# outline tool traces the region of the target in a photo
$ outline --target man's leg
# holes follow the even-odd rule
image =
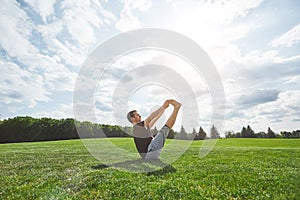
[[[148,152],[146,156],[146,159],[158,159],[158,156],[159,158],[163,146],[171,128],[172,128],[176,120],[177,115],[181,105],[180,103],[174,100],[169,100],[170,104],[174,106],[174,109],[171,115],[167,121],[166,124],[158,133],[152,140],[148,148]]]
[[[169,103],[174,106],[174,109],[171,115],[167,121],[166,124],[170,129],[172,128],[176,120],[178,114],[179,108],[180,110],[181,105],[180,103],[174,100],[169,100]]]
[[[148,147],[148,151],[146,156],[145,159],[158,159],[160,155],[166,139],[170,130],[169,127],[168,128],[165,124],[160,130],[152,140],[150,143]]]

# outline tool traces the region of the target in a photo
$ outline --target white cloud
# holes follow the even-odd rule
[[[124,6],[121,12],[119,21],[116,23],[115,27],[122,32],[140,28],[142,27],[142,25],[138,17],[134,16],[133,11],[136,10],[143,11],[147,11],[151,6],[151,1],[147,0],[125,0],[121,2],[125,5]]]
[[[64,1],[60,2],[61,13],[56,13],[56,15],[63,15],[59,18],[55,18],[48,24],[40,25],[37,29],[42,36],[43,41],[46,45],[45,50],[55,54],[66,64],[78,67],[78,66],[82,65],[88,54],[94,46],[101,38],[98,38],[99,31],[115,20],[115,17],[113,13],[103,8],[99,1],[89,1],[78,2]]]
[[[202,14],[206,17],[205,18],[212,21],[224,23],[228,23],[232,21],[233,19],[237,17],[244,16],[249,12],[249,10],[257,7],[264,1],[262,0],[241,1],[237,0],[229,0],[227,1],[218,1],[199,3],[199,5],[201,8],[200,12],[201,11],[205,13]],[[213,10],[215,12],[210,12]]]
[[[227,114],[225,119],[226,125],[225,130],[230,130],[239,131],[244,126],[250,125],[256,132],[261,131],[266,131],[267,127],[271,127],[274,131],[278,133],[283,130],[295,130],[299,128],[297,122],[298,121],[294,119],[299,119],[300,107],[299,108],[300,102],[300,90],[296,90],[292,91],[287,91],[279,93],[276,101],[271,101],[247,108],[240,109],[240,107],[232,106],[227,108]]]
[[[51,72],[53,73],[48,73],[46,77],[45,75],[45,82],[46,80],[45,86],[51,91],[74,91],[75,83],[77,76],[77,74],[76,73],[66,72]]]
[[[89,2],[85,1],[79,2],[81,3],[76,3],[68,1],[64,1],[61,5],[61,6],[63,10],[62,16],[63,15],[62,23],[66,27],[69,34],[71,35],[72,39],[79,43],[79,45],[83,46],[84,47],[94,42],[96,38],[95,37],[93,28],[90,24],[90,22],[99,27],[100,26],[102,22],[99,16],[97,15],[96,14],[94,9],[93,9],[89,6]]]
[[[41,75],[35,74],[20,68],[20,67],[13,63],[0,61],[0,67],[2,70],[2,75],[0,79],[1,84],[0,85],[0,97],[2,102],[8,105],[15,103],[20,107],[26,106],[32,107],[36,105],[40,101],[46,102],[50,100],[48,96],[49,94],[43,85],[43,78]]]
[[[116,29],[117,29],[123,32],[136,29],[143,27],[142,26],[140,22],[137,17],[133,16],[130,10],[124,9],[121,14],[120,19],[116,24]]]
[[[276,58],[274,62],[277,63],[288,63],[300,61],[300,55],[296,55],[296,56],[287,57],[287,58],[280,57]]]
[[[146,11],[150,8],[152,3],[151,4],[151,0],[128,0],[130,1],[126,0],[122,0],[123,2],[124,3],[131,7],[131,9],[137,9],[141,11]]]
[[[72,118],[74,117],[73,110],[73,105],[71,104],[59,104],[54,110],[48,111],[40,111],[33,113],[33,116],[36,117],[40,118],[45,117],[49,117],[59,119],[68,118]]]
[[[299,55],[289,57],[285,57],[281,56],[279,51],[275,50],[263,51],[259,50],[255,50],[240,56],[233,58],[233,60],[224,64],[223,68],[220,69],[220,73],[222,77],[225,81],[224,82],[226,90],[229,90],[228,93],[234,92],[233,89],[235,89],[235,92],[244,89],[245,86],[250,87],[262,87],[261,85],[267,82],[273,82],[282,80],[285,81],[289,77],[293,76],[299,72],[298,64],[299,60]],[[274,85],[271,87],[279,87],[280,89],[280,85]]]
[[[54,25],[41,26],[40,29],[43,36],[43,41],[46,43],[47,47],[47,51],[54,52],[57,56],[60,59],[57,61],[61,61],[68,65],[79,66],[83,63],[86,58],[87,50],[83,50],[85,49],[79,47],[77,48],[73,45],[67,42],[65,44],[57,39],[56,37],[60,32],[61,31],[54,32],[55,28],[59,29],[56,24],[60,24],[58,23],[52,24]]]
[[[25,0],[25,2],[26,2],[40,15],[44,22],[46,22],[48,16],[50,16],[54,14],[54,9],[53,7],[56,1],[57,0],[49,0],[45,1],[35,0]]]
[[[300,42],[300,24],[298,24],[288,31],[279,37],[273,40],[268,44],[272,47],[284,46],[289,47],[290,47]]]
[[[258,68],[266,64],[270,64],[275,62],[274,61],[282,59],[279,56],[279,51],[275,50],[263,51],[258,50],[254,50],[238,58],[237,59],[238,62],[251,66],[252,70],[254,68]]]
[[[276,101],[278,97],[279,91],[277,90],[260,90],[250,91],[248,89],[246,94],[241,94],[237,97],[235,98],[235,102],[239,108],[256,106],[257,105],[262,104],[273,101]]]
[[[299,128],[296,124],[298,124],[291,121],[294,119],[299,118],[300,108],[300,92],[299,90],[296,90],[292,91],[288,91],[280,93],[277,101],[259,105],[253,114],[253,118],[255,116],[260,116],[266,120],[270,127],[273,123],[273,126],[278,127],[279,124],[276,124],[276,122],[282,122],[285,124],[285,128],[291,130]]]
[[[253,9],[259,6],[262,2],[262,0],[241,2],[242,1],[204,1],[196,2],[193,4],[186,4],[180,1],[172,2],[175,11],[174,20],[170,21],[170,28],[186,35],[198,43],[210,56],[218,69],[223,68],[225,63],[229,62],[241,56],[241,51],[235,42],[238,40],[246,38],[247,35],[259,25],[252,22],[242,23],[244,24],[231,23],[236,19],[247,15]]]
[[[173,22],[173,27],[187,33],[195,32],[200,36],[209,36],[213,37],[217,36],[222,33],[224,27],[229,27],[229,23],[238,17],[242,16],[247,15],[249,10],[258,7],[264,0],[247,1],[242,2],[238,0],[234,0],[232,1],[202,1],[195,3],[187,4],[181,1],[172,2],[173,8],[175,12],[175,18]],[[248,29],[246,26],[237,27],[240,31],[245,32],[245,28]],[[238,34],[224,34],[230,37],[235,37],[239,38]],[[222,32],[216,32],[213,30],[220,30],[221,28]],[[232,28],[236,30],[236,27]]]
[[[291,83],[296,84],[300,83],[300,75],[295,75],[297,76],[290,76],[285,79],[284,78],[284,83]]]
[[[18,4],[8,1],[2,6],[0,16],[1,21],[0,26],[0,31],[1,35],[0,39],[0,43],[9,56],[16,59],[24,67],[33,73],[38,74],[45,77],[45,85],[48,89],[61,91],[65,90],[69,91],[73,90],[76,75],[69,70],[65,65],[72,65],[78,67],[82,64],[91,47],[90,43],[95,42],[94,31],[93,27],[99,28],[109,20],[114,20],[114,15],[103,9],[99,2],[95,1],[87,2],[83,2],[80,4],[75,4],[64,2],[60,3],[63,10],[63,18],[54,20],[51,24],[46,24],[38,26],[34,25],[31,18],[20,8]],[[31,6],[42,15],[46,17],[52,13],[53,6],[54,2],[48,4],[44,4],[42,9],[39,2],[32,1],[28,2]],[[41,41],[45,46],[34,45],[31,41],[32,31],[36,31],[41,34]],[[61,36],[66,37],[69,31],[73,39],[80,44],[77,44],[68,39],[62,40]],[[102,22],[100,18],[101,15],[105,16],[105,22]],[[83,35],[82,30],[85,30]]]
[[[23,10],[19,8],[18,3],[14,1],[7,1],[3,3],[0,9],[0,43],[1,47],[5,49],[9,56],[16,57],[24,57],[31,53],[35,53],[39,51],[32,45],[33,44],[29,41],[29,37],[33,28],[33,24],[30,21],[27,15]]]

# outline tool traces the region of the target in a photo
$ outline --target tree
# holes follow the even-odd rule
[[[133,129],[130,125],[130,127],[126,126],[123,128],[123,137],[127,137],[132,136],[132,133]]]
[[[283,138],[290,138],[292,134],[292,133],[287,131],[283,131],[279,134],[281,134]]]
[[[179,133],[178,133],[176,138],[179,139],[187,139],[188,137],[188,136],[183,126],[181,126],[181,129]]]
[[[167,138],[172,139],[174,139],[176,134],[175,133],[173,129],[170,129],[169,133],[167,137]]]
[[[262,132],[259,132],[256,134],[258,138],[266,138],[267,136],[267,135],[264,131],[260,131]]]
[[[198,134],[197,134],[195,139],[200,140],[204,140],[205,139],[207,134],[206,133],[203,129],[204,128],[200,127],[199,130]]]
[[[270,127],[268,127],[268,129],[267,134],[268,138],[275,138],[276,136],[275,137],[275,132],[272,131]]]
[[[195,129],[194,127],[192,133],[194,135],[198,134],[197,133]]]
[[[241,133],[241,137],[244,138],[252,138],[256,137],[255,133],[249,125],[248,124],[247,128],[243,127]]]
[[[255,133],[249,125],[247,127],[246,133],[247,131],[247,137],[250,138],[254,138],[255,137]]]
[[[299,138],[300,136],[300,130],[295,130],[297,131],[293,131],[291,134],[291,137],[294,138]]]
[[[240,133],[241,138],[246,138],[247,136],[247,130],[244,126],[241,131],[241,135]]]
[[[225,134],[225,138],[235,138],[235,134],[234,131],[226,131]]]
[[[213,140],[214,139],[220,138],[220,135],[216,127],[213,125],[210,130],[210,136]]]
[[[194,127],[191,135],[190,134],[190,139],[193,140],[195,140],[197,136],[197,133]]]

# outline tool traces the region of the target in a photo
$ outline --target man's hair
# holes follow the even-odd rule
[[[128,121],[132,123],[131,118],[135,117],[134,116],[134,113],[138,111],[135,110],[130,111],[127,115],[127,119],[130,120]]]

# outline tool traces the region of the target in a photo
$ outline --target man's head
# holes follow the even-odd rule
[[[141,121],[141,117],[137,112],[136,110],[134,110],[130,111],[127,115],[127,118],[129,121],[130,122],[133,124],[135,124]]]

